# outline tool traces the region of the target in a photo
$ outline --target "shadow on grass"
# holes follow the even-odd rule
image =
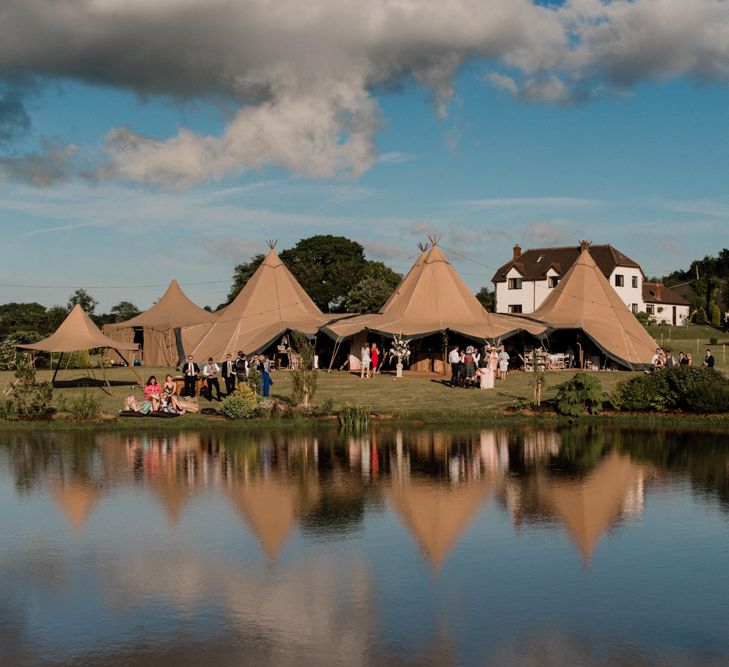
[[[88,387],[95,387],[102,388],[108,386],[138,386],[139,383],[135,380],[109,380],[107,384],[104,380],[87,377],[80,377],[80,378],[61,380],[56,380],[53,386],[57,389]]]

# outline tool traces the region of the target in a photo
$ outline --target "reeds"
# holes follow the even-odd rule
[[[347,403],[337,414],[339,423],[342,428],[352,430],[361,430],[369,427],[371,420],[369,406],[358,405],[354,405]]]

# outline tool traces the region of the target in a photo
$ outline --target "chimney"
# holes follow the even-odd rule
[[[518,258],[522,253],[522,251],[520,246],[518,243],[514,245],[513,250],[513,258],[514,260]]]
[[[591,242],[586,240],[581,240],[580,243],[580,251],[583,251],[587,249],[591,244]]]

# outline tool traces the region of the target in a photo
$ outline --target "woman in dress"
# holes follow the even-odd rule
[[[261,356],[260,366],[262,378],[262,396],[267,397],[270,395],[270,387],[273,383],[270,373],[271,369],[271,364],[266,356]]]
[[[505,380],[508,373],[510,355],[505,351],[504,345],[499,346],[498,359],[498,365],[499,375],[501,380]]]
[[[167,375],[162,389],[161,400],[163,407],[170,406],[176,411],[182,415],[185,411],[180,405],[178,401],[176,383],[171,375]]]
[[[371,363],[372,376],[373,378],[378,371],[379,365],[379,351],[376,343],[373,342],[370,353]]]
[[[480,389],[487,389],[489,388],[487,379],[490,373],[488,369],[488,365],[486,356],[485,354],[481,356],[478,364],[478,368],[476,372],[479,382]]]
[[[476,363],[474,357],[474,348],[471,346],[467,346],[463,361],[463,372],[465,381],[468,382],[472,381],[476,375]]]
[[[162,388],[157,381],[155,376],[150,376],[144,387],[144,400],[150,403],[153,411],[157,411],[159,409],[161,402],[161,398]]]
[[[486,366],[487,370],[486,383],[486,388],[493,389],[495,385],[495,380],[498,361],[498,356],[494,348],[489,348],[486,357]]]
[[[361,379],[370,377],[370,366],[371,364],[370,349],[366,342],[361,351],[361,358],[360,356],[361,364]]]

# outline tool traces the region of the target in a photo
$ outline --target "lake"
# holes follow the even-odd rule
[[[449,430],[373,428],[354,435],[333,429],[259,432],[210,431],[178,433],[0,432],[0,665],[489,665],[508,666],[729,665],[729,433],[582,425],[578,426]]]

